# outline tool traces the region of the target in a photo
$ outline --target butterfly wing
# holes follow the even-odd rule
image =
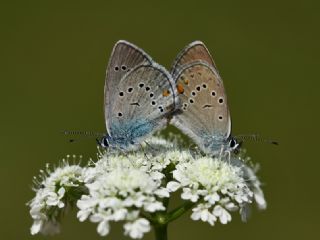
[[[207,63],[215,68],[216,68],[215,64],[207,48],[202,41],[194,41],[185,47],[177,56],[173,64],[171,71],[172,77],[173,75],[174,78],[184,65],[200,60]]]
[[[104,108],[105,116],[107,131],[110,132],[110,127],[108,122],[111,117],[116,92],[115,89],[117,89],[121,79],[123,78],[126,73],[130,71],[137,66],[144,64],[152,64],[152,58],[141,49],[134,45],[124,40],[121,40],[116,43],[114,47],[108,64],[105,83],[104,94]]]
[[[176,82],[183,113],[175,116],[173,122],[180,129],[194,139],[197,144],[205,151],[212,144],[220,143],[229,137],[231,129],[231,121],[225,91],[222,80],[216,70],[206,62],[198,61],[194,61],[191,63],[183,66],[176,76]]]
[[[176,100],[176,91],[175,84],[169,73],[164,68],[154,63],[151,65],[139,65],[126,74],[120,81],[116,88],[113,89],[114,95],[112,110],[109,120],[110,134],[117,142],[117,144],[126,148],[128,145],[137,143],[163,126],[167,123],[167,119],[175,108]]]

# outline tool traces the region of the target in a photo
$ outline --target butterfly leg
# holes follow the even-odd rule
[[[227,150],[229,151],[226,151],[226,153],[228,157],[229,166],[231,164],[231,160],[230,162],[231,158],[231,151]]]
[[[150,160],[145,151],[144,148],[141,143],[138,144],[140,145],[142,152],[143,150],[144,155],[147,160]]]
[[[154,151],[158,151],[159,150],[155,148],[150,144],[146,141],[144,141],[147,146],[152,150]]]
[[[224,151],[223,153],[224,147],[222,144],[221,149],[219,154],[219,158],[222,159],[223,155]]]

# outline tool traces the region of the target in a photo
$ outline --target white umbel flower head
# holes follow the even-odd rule
[[[131,152],[110,152],[99,149],[98,159],[96,162],[90,161],[88,166],[83,168],[77,165],[70,165],[66,163],[52,172],[48,170],[42,173],[42,179],[37,183],[36,196],[27,204],[31,207],[30,214],[34,221],[31,230],[31,234],[42,233],[59,233],[60,218],[69,206],[78,206],[77,216],[80,222],[87,220],[97,224],[98,235],[105,236],[111,232],[111,222],[123,222],[124,234],[134,239],[139,239],[151,230],[151,226],[155,224],[166,224],[174,219],[169,218],[173,216],[179,217],[180,212],[184,212],[188,209],[192,209],[191,219],[206,222],[213,226],[217,222],[225,224],[231,221],[231,212],[239,210],[243,220],[247,220],[249,207],[254,200],[260,209],[266,209],[266,202],[261,188],[261,184],[256,175],[256,170],[243,162],[244,156],[233,156],[229,159],[215,158],[201,155],[186,149],[180,149],[174,141],[169,142],[160,138],[151,138],[147,144],[142,144],[144,148]],[[171,198],[171,193],[179,191],[182,202],[181,209],[177,208],[177,214],[167,211],[167,198]]]
[[[150,224],[149,220],[143,217],[145,213],[152,213],[165,210],[164,206],[161,199],[169,197],[169,192],[162,184],[162,179],[165,175],[161,172],[170,162],[161,157],[158,158],[159,161],[146,159],[146,156],[142,153],[132,153],[128,154],[124,157],[114,153],[104,153],[94,167],[87,170],[86,177],[86,186],[88,189],[88,195],[84,195],[77,203],[78,208],[80,209],[77,215],[80,221],[88,220],[98,223],[97,231],[102,236],[109,234],[109,223],[113,221],[124,221],[125,234],[133,238],[142,238],[145,233],[150,231]]]
[[[174,180],[168,183],[167,187],[169,191],[177,191],[178,189],[182,189],[181,198],[198,204],[193,208],[191,218],[194,220],[201,220],[213,225],[218,219],[223,225],[232,220],[229,211],[240,209],[246,204],[251,203],[253,194],[242,175],[242,169],[236,166],[231,165],[228,161],[223,161],[217,158],[203,157],[189,161],[180,161],[173,172],[173,176]]]
[[[34,222],[31,228],[31,234],[33,235],[40,232],[44,234],[54,234],[59,233],[60,229],[59,218],[66,209],[67,205],[75,204],[75,202],[85,190],[83,188],[83,169],[78,165],[69,165],[68,163],[64,162],[61,167],[56,168],[52,173],[49,169],[49,166],[47,165],[46,171],[41,171],[41,176],[39,180],[35,178],[36,185],[34,188],[36,195],[28,204],[30,207],[30,214]]]

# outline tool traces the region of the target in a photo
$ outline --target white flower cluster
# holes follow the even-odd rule
[[[82,194],[81,190],[83,185],[83,169],[77,165],[69,165],[66,161],[61,166],[57,168],[51,173],[47,164],[46,171],[41,171],[41,176],[40,180],[35,179],[35,187],[36,195],[28,204],[30,207],[30,215],[34,221],[30,231],[32,235],[36,234],[40,232],[44,234],[52,234],[59,233],[60,229],[59,222],[60,217],[70,204],[74,203],[72,196],[78,194]]]
[[[196,207],[192,209],[193,212],[191,216],[192,220],[201,220],[212,225],[219,219],[223,225],[232,220],[229,211],[234,211],[251,202],[253,194],[242,177],[241,168],[230,165],[227,161],[222,161],[216,158],[203,157],[196,160],[179,162],[176,166],[176,170],[173,171],[173,175],[174,181],[169,182],[167,186],[169,191],[176,191],[181,188],[182,189],[181,198],[196,203]]]
[[[186,202],[193,203],[191,219],[205,221],[212,225],[219,220],[223,225],[232,220],[229,212],[237,210],[246,218],[246,210],[251,202],[255,200],[260,208],[265,208],[266,204],[259,182],[254,171],[241,161],[241,157],[229,159],[228,161],[217,158],[205,157],[188,150],[179,150],[176,144],[159,138],[151,138],[142,150],[126,153],[106,152],[100,152],[98,161],[83,169],[77,165],[72,166],[66,165],[45,176],[38,189],[35,197],[29,204],[31,208],[30,212],[34,222],[31,230],[32,234],[40,232],[48,232],[49,227],[59,229],[59,217],[67,205],[76,205],[79,209],[77,216],[80,221],[88,220],[98,224],[97,231],[102,237],[110,233],[110,223],[114,221],[122,221],[124,225],[124,234],[134,239],[142,238],[145,233],[149,232],[158,212],[171,215],[167,211],[166,198],[169,198],[172,192],[181,191],[181,198]]]
[[[169,197],[169,193],[165,189],[161,188],[161,182],[162,174],[158,176],[147,170],[143,165],[145,158],[143,154],[133,154],[123,158],[117,155],[106,155],[100,159],[94,168],[88,169],[88,173],[86,173],[87,187],[89,191],[89,195],[83,195],[81,199],[78,201],[77,205],[80,210],[77,215],[80,221],[84,221],[89,217],[90,221],[98,223],[97,231],[100,235],[104,236],[108,234],[110,229],[109,222],[114,221],[125,221],[124,227],[126,236],[127,234],[132,238],[141,238],[143,234],[150,231],[150,222],[142,216],[142,212],[149,213],[166,210],[159,198]]]

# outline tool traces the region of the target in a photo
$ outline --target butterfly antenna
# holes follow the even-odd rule
[[[74,131],[64,130],[60,132],[64,135],[82,137],[96,137],[97,142],[100,144],[98,138],[104,136],[104,135],[105,134],[96,132],[88,131]],[[69,141],[71,143],[78,141],[80,139],[70,138]]]
[[[245,135],[239,135],[235,136],[235,140],[236,139],[241,142],[247,141],[262,142],[263,142],[275,145],[279,145],[279,142],[274,140],[267,139],[262,137],[258,134],[249,134]]]

